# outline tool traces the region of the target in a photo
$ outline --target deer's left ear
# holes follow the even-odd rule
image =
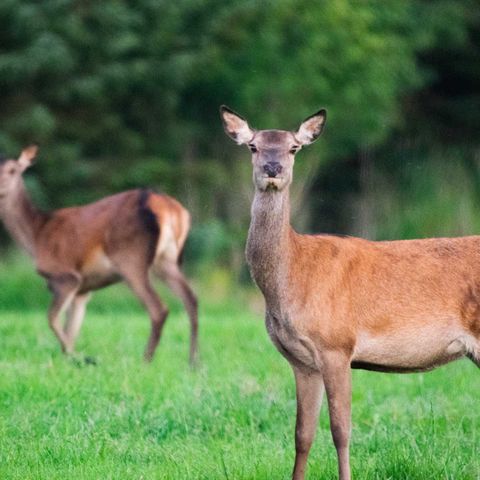
[[[239,145],[248,143],[253,137],[255,132],[250,127],[245,119],[224,105],[220,106],[220,113],[226,134],[234,140]]]
[[[326,110],[321,108],[318,112],[304,120],[295,134],[296,139],[303,145],[307,145],[314,142],[321,134],[325,125],[326,121]]]
[[[32,145],[23,149],[18,159],[18,163],[20,166],[22,171],[26,170],[29,167],[33,164],[33,161],[36,156],[38,151],[38,147],[36,145]]]

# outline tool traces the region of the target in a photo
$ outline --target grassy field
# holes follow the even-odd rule
[[[101,294],[93,303],[79,340],[78,351],[96,357],[97,366],[83,364],[61,357],[56,341],[47,327],[44,310],[47,296],[33,279],[34,287],[24,290],[22,300],[27,307],[17,309],[4,280],[5,301],[0,317],[0,479],[7,479],[282,479],[289,478],[294,455],[293,438],[295,403],[294,384],[289,366],[269,342],[261,317],[238,304],[226,307],[203,304],[201,311],[201,367],[193,372],[187,367],[188,344],[188,321],[178,305],[174,305],[155,359],[151,365],[143,364],[141,357],[149,326],[146,316],[123,290],[114,290],[116,302],[108,301],[110,293]],[[431,373],[401,376],[354,371],[352,466],[355,479],[480,479],[480,372],[469,361],[461,361]],[[336,474],[336,460],[324,404],[317,436],[309,462],[309,478],[332,479]],[[28,307],[40,295],[38,310]]]

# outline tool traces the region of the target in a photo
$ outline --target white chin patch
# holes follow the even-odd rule
[[[265,189],[268,190],[279,190],[283,183],[283,179],[277,178],[267,178],[269,179],[265,179]]]

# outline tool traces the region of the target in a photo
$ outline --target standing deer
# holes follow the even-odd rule
[[[375,242],[349,237],[298,234],[290,226],[289,187],[292,181],[295,153],[318,138],[326,122],[326,110],[321,110],[304,121],[297,131],[251,129],[245,119],[223,105],[220,111],[226,133],[239,144],[246,144],[252,153],[253,175],[255,190],[245,256],[253,278],[265,297],[267,330],[276,347],[292,366],[296,384],[297,408],[295,439],[296,451],[293,479],[304,479],[308,454],[314,438],[324,388],[328,401],[332,436],[337,451],[340,480],[350,480],[349,443],[351,427],[351,367],[384,372],[411,372],[426,371],[467,355],[480,368],[480,236]]]
[[[180,269],[179,262],[190,225],[190,214],[180,203],[168,196],[153,193],[147,190],[132,190],[110,196],[89,205],[61,209],[46,213],[36,208],[27,194],[22,176],[23,172],[30,166],[37,153],[37,146],[30,146],[22,151],[19,159],[3,159],[0,163],[0,216],[12,237],[34,258],[38,273],[46,279],[53,298],[48,314],[49,325],[60,342],[62,351],[67,354],[73,353],[75,341],[81,326],[91,291],[124,280],[148,311],[151,322],[151,332],[145,352],[145,359],[150,362],[158,344],[168,311],[152,287],[149,277],[150,271],[162,278],[175,294],[181,298],[188,313],[191,325],[190,352],[190,362],[195,362],[197,351],[197,300]],[[61,316],[66,311],[65,326],[61,327]]]

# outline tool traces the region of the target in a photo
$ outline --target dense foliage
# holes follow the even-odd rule
[[[475,0],[331,1],[284,0],[272,1],[179,0],[175,2],[152,0],[105,0],[101,2],[73,0],[3,0],[0,5],[0,149],[14,156],[25,143],[38,142],[42,148],[39,163],[28,179],[37,199],[47,207],[83,202],[117,190],[148,184],[178,196],[193,212],[201,245],[196,245],[198,255],[229,248],[228,238],[245,231],[250,189],[248,163],[235,160],[247,155],[224,138],[218,116],[218,107],[222,102],[243,113],[255,127],[295,128],[304,117],[323,105],[329,112],[327,133],[321,143],[302,154],[297,163],[297,206],[312,189],[315,194],[298,220],[303,226],[387,236],[398,232],[368,213],[368,191],[374,181],[367,172],[378,171],[385,191],[389,192],[388,174],[394,184],[402,175],[394,158],[408,156],[414,163],[426,158],[425,152],[451,145],[462,149],[461,157],[473,172],[477,169],[472,152],[478,151],[480,109],[479,64],[480,10]],[[206,239],[205,230],[213,230],[216,238]],[[373,156],[375,165],[364,167]],[[372,231],[372,223],[383,227]],[[360,204],[360,213],[351,207]]]

